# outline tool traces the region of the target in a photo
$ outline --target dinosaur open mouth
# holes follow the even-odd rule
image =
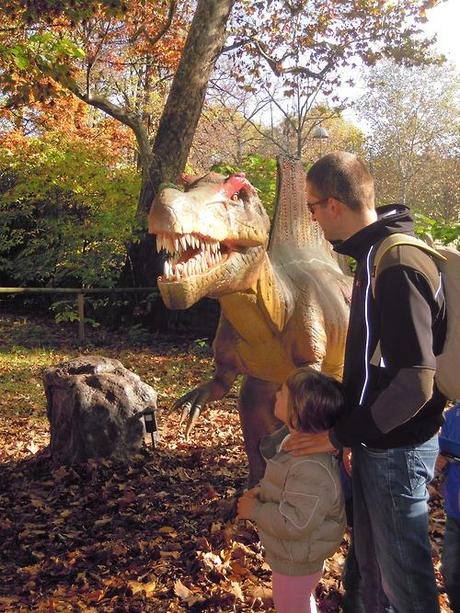
[[[232,251],[231,244],[218,241],[209,237],[196,234],[177,234],[159,233],[156,237],[157,251],[164,250],[170,256],[164,266],[164,273],[160,280],[165,281],[178,281],[193,276],[202,274],[223,263],[230,255]]]

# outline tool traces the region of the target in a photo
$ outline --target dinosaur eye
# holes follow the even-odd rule
[[[243,188],[239,190],[240,191],[236,194],[236,198],[241,201],[246,205],[248,202],[249,204],[249,195],[246,189],[244,188]]]
[[[232,195],[230,199],[230,202],[232,202],[236,204],[238,204],[242,202],[244,203],[243,190],[239,190]]]

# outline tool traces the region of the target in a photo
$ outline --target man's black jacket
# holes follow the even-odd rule
[[[378,220],[334,247],[337,252],[353,257],[357,260],[345,356],[344,383],[348,405],[348,412],[331,431],[331,440],[337,446],[352,446],[362,442],[368,446],[380,449],[419,444],[431,438],[440,427],[446,399],[437,389],[433,381],[436,363],[435,356],[442,352],[446,331],[446,308],[440,275],[430,256],[414,246],[396,247],[389,252],[376,281],[375,300],[372,294],[371,281],[373,258],[377,246],[389,234],[399,232],[413,235],[413,221],[406,206],[389,205],[378,209]]]

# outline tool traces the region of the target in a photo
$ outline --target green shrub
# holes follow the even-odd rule
[[[0,281],[19,286],[42,286],[111,287],[117,279],[126,255],[126,245],[133,232],[133,223],[140,183],[138,175],[131,169],[110,166],[109,153],[102,151],[90,143],[66,140],[62,134],[49,134],[41,139],[31,139],[26,147],[15,150],[0,148]]]
[[[427,239],[436,243],[440,243],[444,245],[451,245],[457,248],[459,247],[460,232],[460,222],[449,222],[442,220],[429,217],[420,213],[415,213],[416,233],[423,239]]]

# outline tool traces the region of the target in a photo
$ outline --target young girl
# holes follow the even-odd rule
[[[238,518],[255,520],[272,572],[273,599],[278,613],[310,613],[310,597],[321,577],[324,560],[336,551],[341,542],[345,526],[345,514],[338,465],[335,457],[329,452],[297,457],[283,451],[283,445],[292,431],[319,432],[330,429],[344,410],[344,402],[340,383],[329,377],[310,368],[300,368],[291,374],[276,395],[275,414],[286,426],[262,440],[260,450],[267,462],[264,476],[258,486],[247,491],[238,501]]]

